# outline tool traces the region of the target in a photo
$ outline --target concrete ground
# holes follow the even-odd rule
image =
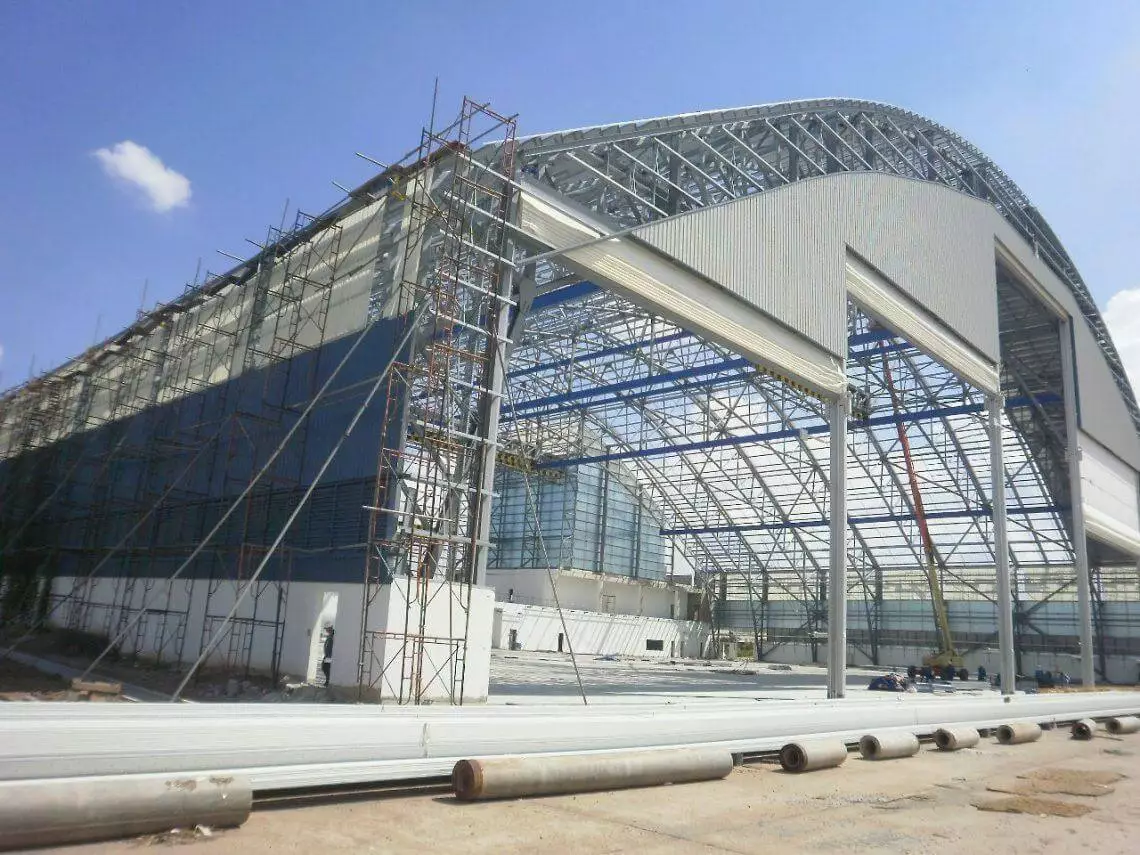
[[[588,700],[592,703],[695,701],[700,699],[749,698],[764,700],[800,700],[826,697],[826,668],[821,665],[784,665],[771,663],[653,659],[615,659],[590,655],[577,657],[577,665]],[[489,703],[525,705],[549,703],[575,703],[580,697],[573,664],[568,654],[492,651]],[[865,692],[871,679],[886,669],[849,668],[846,682],[849,694],[860,693],[890,697],[889,693]],[[950,684],[956,693],[990,690],[988,685],[973,680]]]
[[[759,764],[735,769],[726,780],[646,789],[482,803],[462,804],[443,792],[332,803],[319,806],[257,809],[242,828],[214,833],[190,844],[203,853],[276,853],[347,852],[400,853],[418,852],[511,853],[740,853],[800,852],[933,853],[1135,853],[1140,835],[1140,735],[1118,738],[1101,735],[1091,742],[1073,742],[1064,731],[1052,731],[1036,744],[1004,747],[985,739],[978,748],[945,755],[926,745],[917,757],[870,763],[853,754],[841,768],[796,776],[783,773],[777,765]],[[1056,794],[1040,796],[1062,805],[1061,811],[1091,810],[1080,817],[985,812],[973,805],[1011,797],[988,789],[1025,786],[1022,775],[1049,774],[1054,781],[1059,770],[1077,770],[1077,785],[1099,773],[1113,772],[1125,775],[1108,794],[1097,797]],[[52,850],[62,855],[123,855],[165,842],[149,838]]]

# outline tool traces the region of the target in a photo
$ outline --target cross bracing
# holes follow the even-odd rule
[[[539,467],[554,472],[597,464],[630,467],[662,519],[662,533],[681,542],[707,583],[721,578],[721,607],[747,625],[753,614],[733,610],[732,603],[798,603],[818,625],[827,569],[827,427],[818,401],[792,390],[730,353],[603,290],[579,286],[534,312],[515,350],[510,375],[512,405],[504,408],[507,435],[520,424],[528,435],[541,435]],[[923,553],[899,449],[898,426],[905,425],[921,483],[926,513],[938,549],[943,588],[952,600],[994,602],[993,557],[988,500],[989,456],[982,395],[907,342],[852,311],[848,380],[867,395],[867,412],[852,421],[849,442],[850,599],[872,603],[881,619],[890,602],[924,600]],[[1057,402],[1056,392],[1032,390],[1006,398],[1005,448],[1011,557],[1025,601],[1073,599],[1072,555],[1066,525],[1066,495],[1049,489],[1048,468],[1037,465],[1030,433],[1016,427]],[[891,368],[894,398],[884,379],[884,359]]]

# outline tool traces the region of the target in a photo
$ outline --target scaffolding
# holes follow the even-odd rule
[[[311,359],[300,369],[295,358],[301,349],[311,349],[323,341],[332,288],[341,260],[342,226],[334,223],[310,238],[293,243],[286,238],[304,231],[315,218],[298,210],[293,228],[287,233],[271,227],[251,283],[246,286],[241,325],[233,332],[239,374],[223,438],[224,455],[219,454],[222,498],[237,496],[263,467],[297,414],[289,408],[293,397],[308,401],[315,392],[316,364]],[[268,553],[273,538],[300,495],[303,454],[282,455],[262,473],[259,488],[249,493],[238,512],[237,530],[221,560],[212,562],[207,578],[199,649],[203,649],[217,630],[225,628],[210,664],[215,671],[250,676],[254,647],[259,638],[270,637],[270,677],[278,680],[293,559],[291,546],[283,546],[272,556],[273,566],[252,583],[250,573]],[[231,617],[228,611],[246,586],[251,586],[244,610]],[[290,441],[303,450],[307,425]]]
[[[419,703],[441,688],[454,703],[463,703],[472,590],[486,568],[491,487],[483,473],[493,470],[497,438],[491,414],[499,406],[512,278],[507,222],[512,215],[515,121],[466,98],[458,118],[447,130],[424,129],[416,161],[406,172],[408,215],[402,275],[402,325],[417,325],[406,352],[399,355],[388,384],[364,572],[359,695],[391,697],[402,703]],[[493,135],[498,143],[490,163],[477,161],[470,146]],[[443,625],[431,613],[446,613],[447,633],[428,627]],[[401,611],[402,627],[390,622]],[[403,326],[392,340],[402,339]]]

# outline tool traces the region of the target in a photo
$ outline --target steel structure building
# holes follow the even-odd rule
[[[937,643],[926,565],[932,560],[959,649],[1003,673],[1061,666],[1092,679],[1133,680],[1140,644],[1139,408],[1100,313],[1056,235],[1006,174],[957,134],[916,114],[870,101],[820,100],[702,113],[515,138],[513,121],[468,102],[455,125],[425,131],[420,147],[324,213],[271,232],[255,257],[206,280],[67,365],[5,394],[0,420],[5,617],[39,599],[55,621],[104,633],[123,650],[190,662],[209,644],[230,667],[276,668],[309,643],[313,591],[348,585],[361,603],[344,636],[361,639],[355,681],[412,699],[444,669],[463,682],[473,599],[489,564],[654,574],[681,554],[705,594],[704,613],[720,636],[751,640],[759,658],[817,659],[827,649],[832,694],[841,694],[845,662],[906,663]],[[371,628],[369,606],[386,589],[399,590],[409,617],[402,627]],[[429,635],[422,620],[437,598],[450,599],[448,633]],[[581,497],[611,479],[621,487],[615,506]]]

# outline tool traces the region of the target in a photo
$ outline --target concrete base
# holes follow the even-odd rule
[[[363,585],[348,583],[286,582],[265,584],[257,596],[248,596],[205,664],[205,670],[243,667],[246,648],[250,671],[267,675],[273,672],[275,659],[280,680],[313,680],[322,663],[324,626],[335,627],[329,682],[335,693],[355,699],[359,682]],[[398,698],[401,679],[406,691],[418,671],[428,691],[423,698],[447,703],[452,693],[452,680],[463,674],[464,702],[486,700],[488,688],[494,592],[487,588],[472,588],[469,621],[464,610],[459,587],[445,582],[428,582],[425,627],[419,628],[420,609],[413,583],[410,612],[407,579],[376,588],[369,610],[369,629],[377,638],[376,661],[387,664],[383,681],[375,680],[374,699]],[[116,636],[146,605],[146,613],[121,640],[122,655],[174,665],[193,663],[241,591],[235,582],[217,583],[206,615],[208,580],[125,579],[113,577],[95,580],[86,596],[62,602],[50,620],[55,627],[69,627],[106,637]],[[404,634],[425,636],[421,665],[417,668],[401,652]],[[54,578],[52,592],[56,602],[72,593],[75,580],[70,577]],[[463,638],[465,625],[468,639],[461,672],[454,671],[456,640]]]
[[[490,588],[471,588],[469,609],[465,601],[468,587],[430,580],[424,589],[418,589],[414,581],[399,579],[389,585],[380,586],[369,609],[370,655],[366,655],[365,667],[368,699],[407,701],[412,698],[445,703],[486,701],[489,685],[494,593]],[[333,670],[332,687],[342,686],[343,671]],[[355,691],[358,682],[354,672],[349,686]]]

